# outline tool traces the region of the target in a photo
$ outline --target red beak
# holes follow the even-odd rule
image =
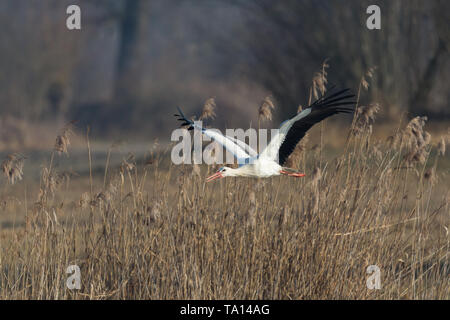
[[[219,170],[218,172],[217,172],[214,174],[208,177],[207,176],[206,182],[210,182],[217,179],[223,178],[223,176]]]

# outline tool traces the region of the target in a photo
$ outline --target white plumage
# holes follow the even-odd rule
[[[191,129],[201,130],[203,134],[214,140],[235,156],[239,164],[239,168],[222,167],[214,174],[207,178],[207,182],[229,176],[240,176],[265,178],[282,174],[295,177],[302,177],[306,175],[295,170],[288,168],[282,166],[293,151],[296,145],[310,128],[315,124],[326,118],[338,113],[350,113],[355,110],[347,106],[354,104],[354,102],[346,100],[355,96],[352,94],[347,94],[350,89],[345,89],[337,92],[328,94],[322,97],[301,112],[282,123],[277,133],[271,140],[265,149],[259,154],[246,143],[233,137],[225,136],[218,132],[212,129],[207,129],[200,127],[192,121],[186,118],[179,108],[178,120],[183,121],[182,126],[186,125]]]

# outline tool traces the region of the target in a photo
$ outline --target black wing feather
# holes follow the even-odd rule
[[[311,113],[305,117],[294,123],[288,132],[279,150],[279,164],[283,165],[294,150],[297,144],[304,136],[309,129],[317,123],[333,115],[340,113],[353,113],[354,109],[355,101],[344,101],[347,99],[352,98],[356,95],[351,94],[347,94],[351,89],[344,89],[336,92],[330,92],[317,100],[307,108],[311,108]]]
[[[182,126],[188,126],[187,130],[193,130],[193,121],[189,119],[187,119],[185,115],[183,113],[179,107],[177,107],[179,114],[174,114],[175,117],[177,117],[177,120],[183,122],[181,125]]]

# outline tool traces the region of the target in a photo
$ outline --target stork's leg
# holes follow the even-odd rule
[[[289,168],[282,168],[282,170],[280,172],[281,174],[294,177],[303,177],[306,175],[303,173],[297,172],[296,170]]]

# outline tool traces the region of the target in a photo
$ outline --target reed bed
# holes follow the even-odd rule
[[[303,170],[308,176],[301,179],[281,177],[267,179],[229,178],[207,185],[204,179],[214,168],[204,166],[172,165],[166,152],[150,152],[146,159],[137,159],[131,154],[118,166],[109,166],[113,146],[109,149],[103,174],[92,171],[90,137],[86,134],[88,177],[77,176],[69,172],[60,172],[53,165],[55,157],[67,157],[73,123],[62,130],[50,155],[49,165],[43,165],[38,190],[27,190],[21,179],[24,157],[16,154],[6,159],[1,167],[9,182],[0,193],[0,213],[25,216],[24,223],[0,230],[0,299],[449,299],[449,204],[448,173],[438,169],[444,160],[448,136],[440,137],[435,145],[425,130],[426,118],[417,116],[405,124],[400,123],[387,141],[373,141],[372,132],[379,106],[374,105],[358,106],[344,148],[335,156],[326,158],[322,143],[313,148],[304,140],[289,160],[290,165]],[[81,273],[81,290],[68,289],[66,269],[71,265],[79,265]],[[379,266],[381,273],[381,290],[371,290],[366,287],[369,265]],[[208,108],[201,117],[214,116],[215,100],[207,100]],[[264,120],[275,107],[265,100]],[[316,79],[318,90],[324,82],[324,73]],[[16,196],[7,196],[9,188],[15,188]],[[326,127],[320,127],[321,142]]]

